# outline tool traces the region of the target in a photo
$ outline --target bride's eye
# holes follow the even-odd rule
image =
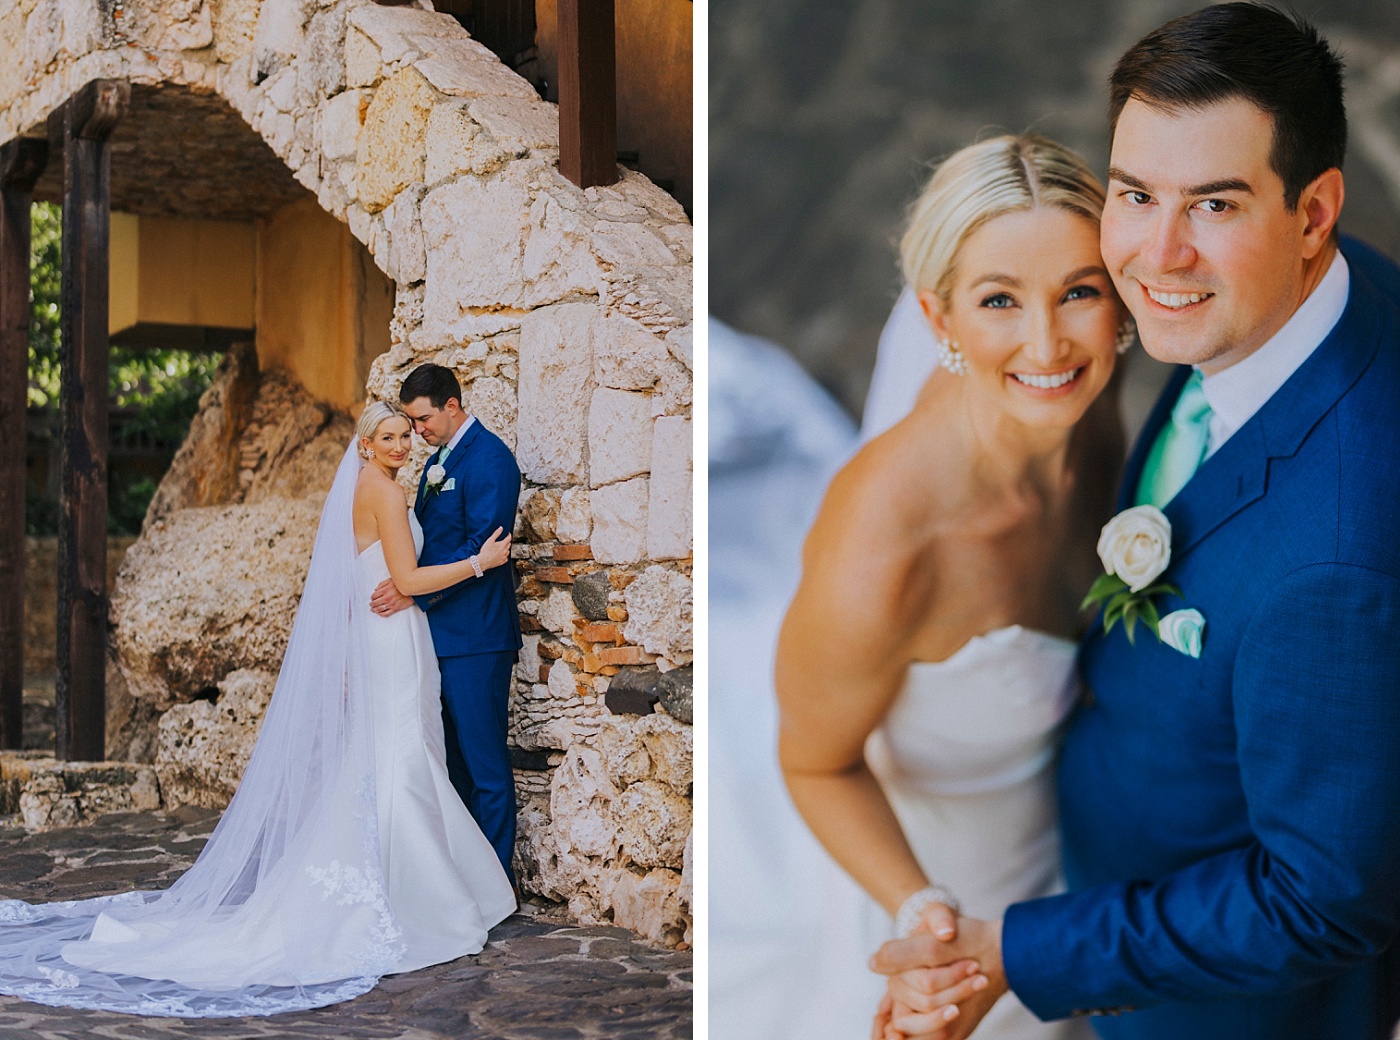
[[[1008,293],[1002,292],[989,295],[982,300],[980,306],[995,309],[1004,309],[1015,305],[1015,301]]]
[[[1090,285],[1079,285],[1071,288],[1066,292],[1063,298],[1066,301],[1096,298],[1101,297],[1102,293],[1096,288]]]

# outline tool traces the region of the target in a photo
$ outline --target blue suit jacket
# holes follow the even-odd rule
[[[426,467],[420,482],[415,509],[425,534],[419,564],[425,566],[461,561],[477,553],[498,527],[509,533],[513,532],[521,481],[517,463],[507,446],[477,419],[448,457],[443,485],[454,480],[454,488],[426,494]],[[509,563],[442,590],[414,598],[426,613],[438,657],[518,650],[522,645],[515,593],[513,564]]]
[[[1068,894],[1014,905],[1005,915],[1003,945],[1007,976],[1018,997],[1043,1019],[1092,1010],[1138,1010],[1094,1023],[1103,1037],[1145,1040],[1381,1040],[1400,1012],[1400,588],[1400,277],[1389,260],[1347,240],[1352,285],[1345,313],[1328,338],[1261,410],[1208,459],[1164,511],[1172,523],[1173,557],[1165,578],[1183,590],[1162,611],[1192,606],[1207,618],[1202,656],[1193,660],[1140,631],[1131,647],[1120,625],[1106,638],[1097,622],[1079,660],[1090,697],[1071,722],[1058,772]],[[1129,463],[1120,504],[1128,506],[1148,450],[1188,372],[1182,369],[1164,393]]]

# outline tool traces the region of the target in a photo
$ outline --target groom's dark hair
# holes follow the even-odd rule
[[[453,371],[441,365],[429,363],[415,368],[405,379],[401,387],[399,395],[400,402],[405,405],[421,397],[427,397],[435,408],[442,409],[449,399],[456,399],[460,406],[462,399],[460,385]]]
[[[1134,97],[1151,106],[1166,109],[1197,109],[1234,98],[1247,100],[1271,116],[1274,134],[1269,164],[1283,182],[1286,207],[1295,210],[1304,188],[1327,169],[1342,167],[1347,135],[1341,60],[1303,17],[1257,3],[1236,2],[1217,5],[1177,18],[1144,37],[1119,60],[1110,77],[1110,137],[1127,102]]]

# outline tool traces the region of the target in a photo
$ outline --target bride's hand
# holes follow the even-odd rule
[[[482,546],[478,555],[480,565],[485,570],[501,566],[509,560],[509,552],[511,544],[511,536],[498,527],[491,537]]]

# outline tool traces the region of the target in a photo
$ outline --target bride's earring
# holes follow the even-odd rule
[[[967,361],[955,341],[949,341],[940,339],[938,359],[940,366],[957,375],[964,376],[968,373]]]
[[[1125,354],[1131,347],[1136,338],[1137,331],[1135,323],[1131,318],[1126,318],[1119,327],[1116,342],[1116,350],[1119,355]]]

